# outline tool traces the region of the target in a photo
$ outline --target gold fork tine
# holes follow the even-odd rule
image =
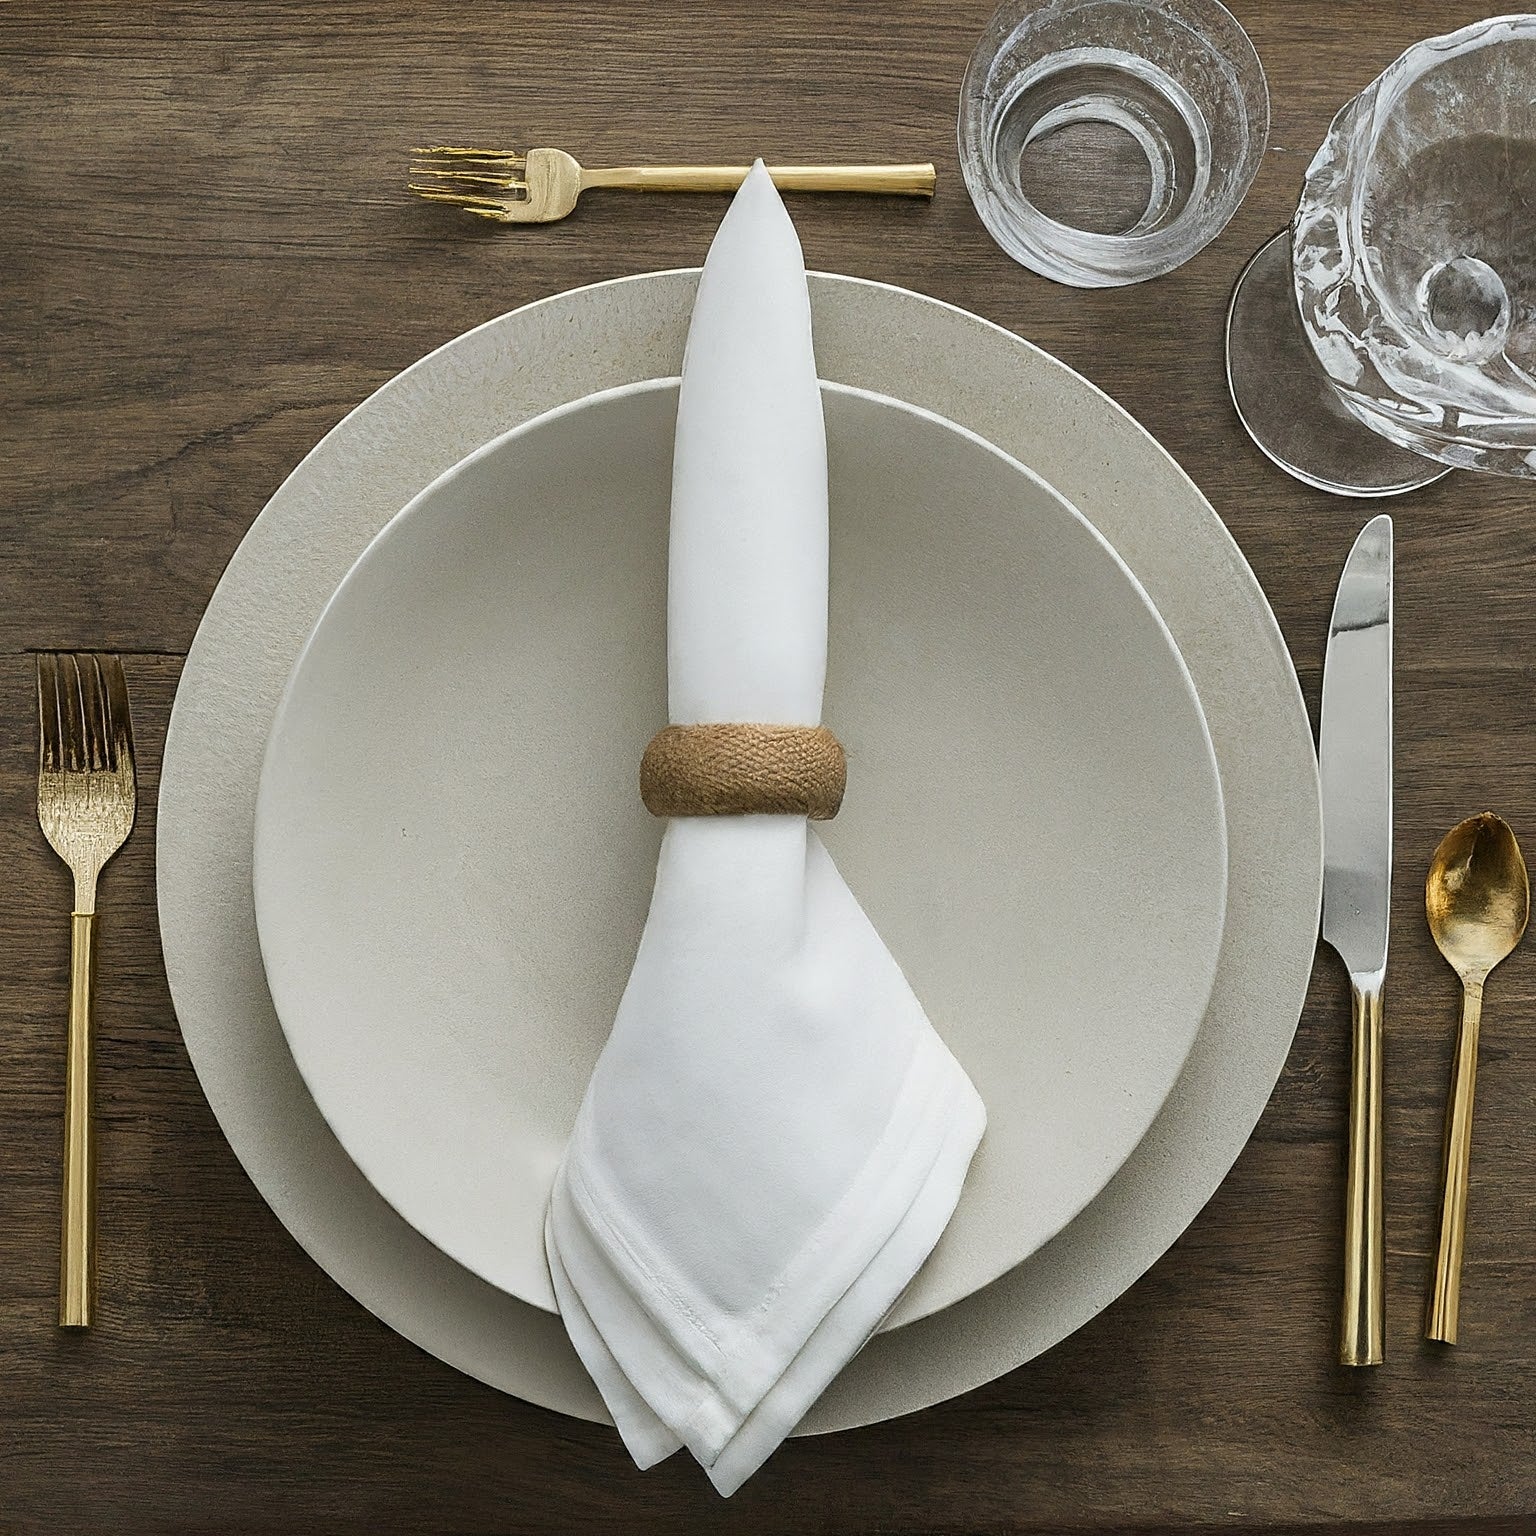
[[[430,177],[437,181],[452,182],[469,182],[499,188],[518,188],[526,185],[522,178],[505,174],[492,174],[463,169],[448,169],[416,164],[411,167],[411,174]]]
[[[79,672],[73,656],[66,653],[59,658],[60,717],[63,730],[64,748],[63,761],[66,771],[83,771],[85,767],[83,748],[85,734]]]
[[[514,150],[487,150],[478,148],[457,146],[431,146],[414,148],[410,153],[422,157],[467,158],[497,160],[519,165],[526,163],[526,155]]]
[[[120,660],[113,654],[98,659],[102,664],[105,677],[105,698],[113,765],[119,776],[126,775],[131,781],[135,770],[130,704],[125,678]]]
[[[410,162],[415,166],[444,173],[453,168],[464,168],[485,167],[503,173],[518,171],[526,166],[526,158],[488,151],[477,155],[463,154],[450,155],[434,153],[419,154]]]
[[[72,755],[77,758],[79,768],[86,772],[98,771],[102,765],[98,751],[100,745],[99,714],[92,670],[89,656],[69,655],[66,666],[74,709],[71,725],[76,737],[72,745]]]
[[[428,200],[459,202],[477,197],[475,193],[461,188],[427,183],[409,182],[408,189]]]
[[[81,687],[85,758],[88,772],[102,772],[111,768],[109,728],[106,711],[105,689],[99,658],[92,653],[75,659]]]
[[[470,212],[493,218],[505,218],[505,205],[504,201],[444,190],[438,190],[412,185],[409,189],[425,200],[451,204]]]
[[[40,772],[62,772],[64,754],[63,733],[60,708],[57,659],[51,653],[38,656],[37,680],[40,738]]]

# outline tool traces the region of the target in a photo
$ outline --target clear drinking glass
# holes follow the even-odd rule
[[[1338,114],[1307,175],[1293,226],[1292,282],[1302,326],[1321,367],[1347,408],[1389,441],[1448,465],[1536,478],[1536,16],[1518,15],[1481,22],[1412,47]]]
[[[1039,274],[1076,287],[1109,287],[1144,281],[1180,266],[1213,239],[1236,211],[1260,164],[1268,134],[1269,102],[1263,68],[1245,30],[1218,0],[1009,0],[991,19],[969,63],[962,89],[958,130],[961,163],[971,198],[991,235],[1010,256]],[[1082,189],[1082,204],[1045,210],[1034,187],[1050,180],[1054,156],[1058,183]],[[1076,132],[1089,124],[1097,131],[1084,146]]]

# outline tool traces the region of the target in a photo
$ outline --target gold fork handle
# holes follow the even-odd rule
[[[1352,1055],[1344,1253],[1344,1286],[1339,1359],[1346,1366],[1380,1365],[1384,1357],[1382,1096],[1383,1092],[1383,997],[1379,978],[1365,986],[1352,983]]]
[[[59,1326],[75,1328],[89,1327],[92,1322],[94,1275],[95,1153],[92,1123],[93,1055],[91,1033],[91,1004],[94,964],[94,914],[75,912],[71,918],[71,957],[64,1130]]]
[[[922,197],[932,197],[936,178],[935,166],[927,164],[847,166],[776,166],[767,168],[776,186],[783,191],[857,192]],[[746,166],[632,166],[581,170],[581,190],[597,187],[664,192],[727,192],[737,190],[751,168]]]
[[[1426,1317],[1425,1334],[1428,1339],[1449,1344],[1457,1343],[1459,1316],[1459,1292],[1464,1243],[1473,1111],[1482,996],[1482,982],[1470,981],[1464,984],[1463,1005],[1453,1065],[1444,1144],[1444,1188],[1433,1287]]]

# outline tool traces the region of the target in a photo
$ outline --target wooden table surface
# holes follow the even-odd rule
[[[933,205],[802,197],[793,206],[810,265],[903,284],[984,314],[1052,350],[1134,411],[1211,496],[1269,592],[1313,708],[1339,563],[1370,508],[1307,490],[1273,470],[1245,440],[1225,394],[1220,328],[1230,284],[1251,250],[1285,222],[1330,114],[1408,44],[1482,14],[1461,0],[1237,0],[1269,73],[1274,127],[1258,181],[1225,234],[1178,273],[1139,288],[1090,294],[1052,285],[1009,263],[982,232],[957,171],[953,126],[959,80],[990,0],[553,5],[17,3],[0,9],[0,128],[7,207],[0,244],[0,1214],[0,1532],[189,1531],[1134,1531],[1175,1528],[1536,1531],[1536,1170],[1527,1127],[1536,1086],[1536,949],[1521,951],[1491,983],[1479,1093],[1462,1345],[1444,1353],[1419,1342],[1457,984],[1427,939],[1419,893],[1439,833],[1462,815],[1491,806],[1536,840],[1536,519],[1529,485],[1460,475],[1398,504],[1398,864],[1388,1018],[1388,1364],[1365,1374],[1333,1366],[1348,1014],[1340,969],[1322,957],[1284,1078],[1250,1145],[1210,1206],[1160,1264],[1108,1312],[1037,1362],[960,1399],[881,1427],[791,1444],[728,1505],[685,1457],[638,1475],[611,1432],[518,1403],[454,1373],[378,1324],[303,1255],[242,1174],[203,1100],[178,1034],[157,945],[153,859],[158,758],[181,661],[220,571],[265,500],[312,443],[358,400],[426,351],[485,318],[570,285],[699,261],[725,204],[716,197],[593,198],[565,224],[502,232],[408,200],[400,188],[404,148],[428,141],[555,143],[591,160],[935,159],[941,180]],[[140,828],[104,881],[99,966],[100,1326],[84,1337],[53,1328],[69,885],[33,820],[34,650],[108,647],[126,655],[142,749]]]

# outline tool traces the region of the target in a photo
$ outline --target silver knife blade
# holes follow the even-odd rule
[[[1380,514],[1362,529],[1343,568],[1330,623],[1323,682],[1319,751],[1324,837],[1323,938],[1338,952],[1353,977],[1378,976],[1386,969],[1392,851],[1392,727],[1393,531],[1391,517]]]

